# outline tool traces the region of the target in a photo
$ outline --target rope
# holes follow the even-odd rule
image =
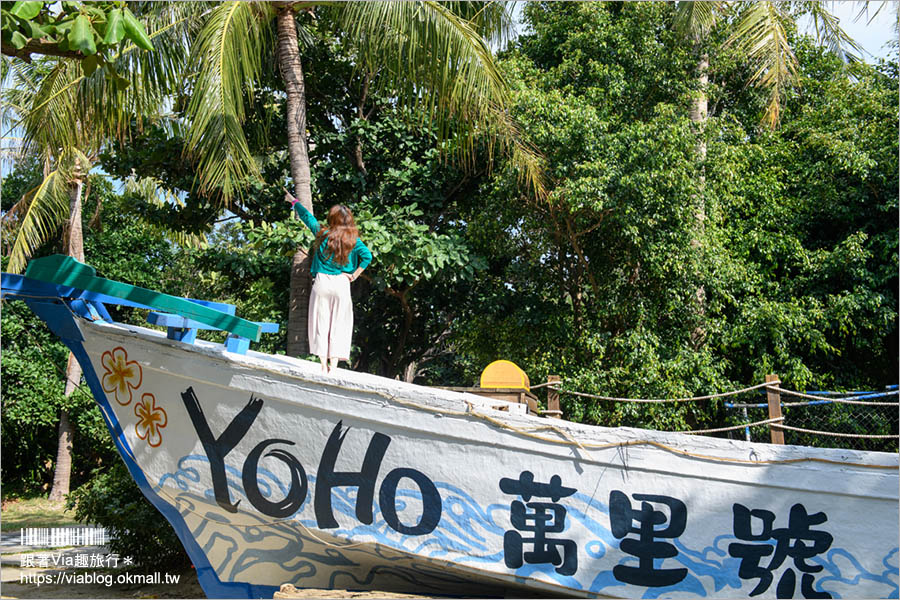
[[[848,401],[844,401],[828,399],[823,399],[818,401],[781,402],[782,407],[820,406],[832,404],[845,404],[875,406],[900,406],[898,403],[878,402]],[[767,408],[768,403],[725,403],[726,408]]]
[[[552,386],[558,386],[562,384],[562,381],[550,381],[543,383],[529,386],[529,390],[539,389],[545,387],[550,387],[553,389],[557,389]]]
[[[770,419],[749,423],[733,426],[719,428],[699,430],[691,430],[681,431],[677,433],[692,434],[715,433],[743,429],[749,427],[764,425],[783,421],[784,417],[776,417]]]
[[[820,431],[807,429],[784,425],[785,424],[775,424],[773,427],[801,432],[805,433],[830,436],[853,438],[882,439],[896,439],[900,436],[896,435],[877,435],[855,434]]]
[[[874,406],[900,406],[899,402],[876,402],[857,400],[846,398],[824,398],[790,390],[779,387],[780,381],[775,380],[734,391],[702,396],[670,399],[647,399],[614,397],[591,394],[562,389],[557,390],[562,394],[566,394],[593,399],[622,402],[649,403],[684,402],[706,400],[736,395],[761,388],[771,388],[783,394],[812,399],[816,404],[835,403]],[[783,406],[800,406],[809,405],[811,402],[795,402],[791,403],[782,403]],[[751,404],[735,403],[730,406],[737,408],[750,407],[757,407],[757,404]],[[899,391],[891,391],[882,395],[897,395]]]
[[[783,394],[815,400],[819,403],[823,403],[823,400],[833,403],[878,406],[898,406],[899,402],[873,402],[858,400],[852,400],[848,398],[832,398],[824,399],[820,397],[791,390],[778,388],[781,393]],[[891,391],[884,394],[887,395],[897,395],[900,391]]]
[[[448,409],[441,409],[404,400],[379,392],[372,392],[401,405],[437,414],[465,417],[474,416],[500,428],[510,430],[526,437],[552,443],[575,446],[589,450],[594,450],[641,445],[649,445],[672,453],[699,459],[751,465],[778,464],[790,464],[802,462],[815,462],[865,468],[888,469],[898,469],[900,466],[857,463],[812,457],[804,457],[791,459],[753,460],[705,455],[682,450],[651,440],[633,440],[600,444],[596,444],[572,441],[571,435],[556,426],[548,425],[526,429],[513,426],[475,410],[467,411],[456,411]],[[552,429],[565,439],[547,437],[530,432],[542,429]],[[302,378],[282,373],[278,374],[300,379]],[[740,428],[750,426],[741,424]],[[466,403],[473,409],[473,405]]]
[[[671,399],[642,399],[613,397],[582,393],[569,390],[559,390],[559,392],[572,395],[602,400],[625,402],[649,403],[683,402],[705,400],[741,394],[757,389],[767,387],[777,387],[781,382],[776,380],[747,387],[739,390],[702,396]]]

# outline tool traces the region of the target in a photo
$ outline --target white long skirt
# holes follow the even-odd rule
[[[308,323],[308,336],[311,354],[344,360],[349,360],[353,323],[353,314],[349,279],[345,274],[333,275],[318,273],[315,278],[310,297]]]

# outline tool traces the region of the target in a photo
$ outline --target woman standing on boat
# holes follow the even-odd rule
[[[322,228],[313,215],[292,195],[286,192],[285,199],[312,233],[316,236],[312,246],[311,274],[314,280],[309,303],[308,330],[310,352],[320,357],[323,373],[336,368],[340,360],[349,360],[353,325],[353,315],[350,285],[372,261],[372,253],[359,237],[357,228],[351,210],[342,204],[333,205],[327,214],[327,227]]]

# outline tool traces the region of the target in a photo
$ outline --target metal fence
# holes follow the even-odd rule
[[[640,399],[605,396],[564,389],[559,377],[551,376],[547,383],[532,387],[548,387],[548,416],[560,416],[559,395],[613,404],[707,402],[724,403],[724,419],[705,429],[697,428],[682,432],[756,442],[888,452],[900,451],[898,385],[889,386],[882,391],[831,392],[827,391],[798,392],[781,388],[777,376],[769,375],[766,382],[730,392],[685,398]],[[646,423],[626,423],[632,426],[654,428]]]
[[[809,400],[794,402],[782,397],[783,432],[785,444],[821,447],[844,448],[858,450],[893,452],[900,450],[898,427],[900,412],[896,403],[897,398],[896,385],[889,389],[883,392],[805,392],[811,396],[819,396],[821,400]],[[750,402],[746,403],[727,403],[729,422],[737,423],[750,423],[768,418],[769,412],[767,402]],[[769,426],[756,426],[729,432],[729,438],[768,443],[771,439]],[[835,402],[835,398],[852,398],[854,403]]]

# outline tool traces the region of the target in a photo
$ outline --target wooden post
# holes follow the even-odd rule
[[[548,413],[548,417],[562,419],[562,413],[559,400],[559,392],[552,387],[548,387],[547,405]],[[548,383],[558,382],[562,381],[559,375],[548,375]]]
[[[780,401],[780,392],[777,388],[767,388],[768,418],[771,419],[782,417],[782,413]],[[771,444],[784,444],[784,435],[783,430],[770,425]],[[779,380],[778,375],[770,374],[765,377],[767,383]]]

